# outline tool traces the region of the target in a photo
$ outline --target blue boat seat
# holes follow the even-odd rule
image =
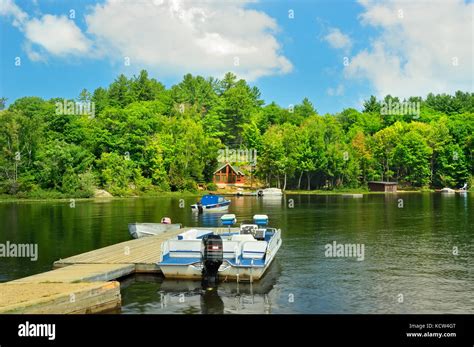
[[[224,241],[223,244],[223,254],[225,259],[235,259],[236,255],[240,255],[240,242],[238,241]]]
[[[173,258],[190,257],[196,257],[200,258],[201,254],[201,240],[197,239],[192,240],[172,240],[168,241],[169,253],[169,257]]]
[[[261,259],[265,256],[268,244],[266,241],[254,241],[250,242],[247,242],[243,243],[242,248],[242,258],[247,259]]]

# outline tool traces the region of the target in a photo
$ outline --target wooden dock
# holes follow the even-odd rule
[[[160,271],[156,263],[161,260],[161,246],[163,242],[187,230],[185,229],[178,229],[180,230],[171,231],[160,235],[131,240],[123,242],[102,248],[60,260],[54,262],[54,268],[60,268],[66,266],[80,264],[131,264],[135,266],[135,272],[156,273]]]
[[[71,313],[96,313],[121,308],[120,283],[114,280],[135,273],[160,273],[157,263],[161,260],[163,242],[189,229],[185,229],[170,231],[160,235],[133,240],[123,242],[56,261],[53,265],[54,270],[0,284],[0,313],[52,313],[56,314]]]
[[[82,313],[97,313],[120,308],[121,304],[120,289],[120,284],[116,281],[110,282],[60,283],[47,282],[39,283],[9,282],[0,284],[0,314],[4,314],[8,313],[15,314],[25,313],[32,314],[59,314]]]

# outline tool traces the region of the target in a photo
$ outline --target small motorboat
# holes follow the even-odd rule
[[[206,212],[223,211],[227,210],[230,204],[230,200],[226,200],[224,197],[217,195],[204,195],[198,203],[191,205],[192,212],[193,211],[201,213]]]
[[[282,196],[283,194],[282,190],[278,188],[267,188],[265,189],[261,189],[257,191],[257,195],[262,197],[275,196]]]
[[[258,195],[257,192],[247,191],[240,190],[235,193],[235,195],[239,197],[242,196],[256,196]]]
[[[191,279],[200,279],[209,283],[218,283],[219,278],[240,281],[252,281],[260,279],[273,261],[282,243],[281,230],[268,227],[268,215],[255,215],[252,222],[241,224],[240,228],[231,228],[231,224],[236,222],[235,215],[228,214],[221,217],[221,223],[229,228],[185,228],[184,232],[162,244],[162,260],[157,263],[166,278]]]
[[[458,193],[462,195],[467,193],[467,186],[468,186],[466,182],[457,192]]]
[[[139,238],[156,235],[164,233],[168,231],[178,230],[182,228],[182,224],[172,224],[170,217],[163,217],[160,223],[129,223],[128,227],[130,235],[134,238]]]
[[[345,198],[363,198],[363,194],[356,193],[358,194],[342,194],[342,197]]]
[[[441,193],[450,194],[454,194],[455,192],[456,191],[450,188],[444,187],[446,188],[441,189],[440,191]]]

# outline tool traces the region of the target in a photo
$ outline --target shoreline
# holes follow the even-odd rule
[[[0,195],[0,203],[5,202],[53,202],[58,201],[69,202],[73,199],[75,202],[84,201],[92,201],[121,200],[125,199],[148,198],[173,197],[195,197],[200,196],[207,193],[202,191],[196,192],[163,192],[150,194],[123,196],[92,197],[88,197],[84,198],[71,196],[69,197],[34,197],[20,197],[4,195]]]
[[[395,192],[391,192],[371,191],[360,189],[349,189],[347,190],[328,191],[324,190],[309,190],[311,191],[303,190],[289,190],[285,191],[285,194],[290,195],[297,195],[295,194],[304,195],[339,195],[362,194],[373,195],[382,194],[394,194],[403,193],[401,194],[410,193],[435,193],[435,190],[425,190],[427,189],[421,190],[398,190]]]
[[[140,195],[128,196],[93,197],[83,198],[70,196],[70,197],[26,197],[20,197],[4,195],[0,195],[0,203],[19,202],[69,202],[74,198],[74,202],[87,201],[94,201],[117,200],[125,199],[148,198],[177,197],[198,197],[207,194],[215,194],[229,196],[236,195],[234,191],[228,190],[223,191],[205,191],[191,192],[187,191],[181,192],[168,192],[152,193]],[[336,190],[332,191],[328,190],[288,190],[284,191],[284,195],[339,195],[362,194],[372,195],[387,194],[399,194],[422,193],[436,193],[437,191],[433,189],[405,190],[399,190],[395,193],[377,192],[372,192],[365,189],[349,189],[345,190]]]

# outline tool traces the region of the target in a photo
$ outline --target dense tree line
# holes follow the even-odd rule
[[[97,186],[119,195],[137,194],[148,191],[195,190],[198,183],[209,184],[217,164],[219,148],[237,148],[257,149],[258,161],[252,172],[262,183],[283,188],[314,189],[331,189],[339,187],[364,187],[369,180],[395,180],[405,187],[456,187],[473,180],[474,164],[474,94],[459,91],[454,95],[429,95],[424,99],[416,96],[404,101],[390,95],[379,101],[373,95],[364,104],[363,113],[351,108],[336,114],[319,115],[309,100],[305,98],[299,104],[282,107],[274,103],[265,105],[257,88],[229,73],[221,80],[188,75],[178,84],[168,89],[144,71],[131,78],[121,75],[106,88],[99,88],[92,92],[83,90],[76,100],[51,99],[47,101],[37,97],[26,97],[16,100],[6,109],[0,111],[0,193],[32,196],[46,192],[58,192],[70,196],[91,196]],[[386,105],[400,105],[405,102],[418,106],[402,112],[385,112]]]

